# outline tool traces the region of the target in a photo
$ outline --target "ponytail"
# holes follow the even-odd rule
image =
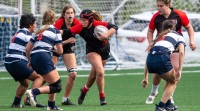
[[[149,46],[148,47],[146,50],[147,51],[149,51],[155,44],[160,38],[167,34],[172,30],[168,29],[166,30],[165,30],[158,34],[158,36],[153,40],[153,44],[152,44]]]
[[[101,21],[102,21],[102,17],[99,12],[95,11],[91,11],[93,12],[93,16],[94,20]]]
[[[37,35],[40,33],[44,32],[46,30],[51,26],[49,25],[45,25],[45,26],[37,30],[34,34]]]

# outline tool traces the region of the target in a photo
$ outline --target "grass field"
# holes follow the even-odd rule
[[[150,85],[145,89],[141,87],[141,82],[143,78],[143,69],[135,69],[133,70],[107,71],[106,70],[105,85],[105,89],[106,97],[108,104],[105,106],[100,106],[99,101],[97,88],[95,83],[88,93],[83,104],[79,106],[80,105],[72,106],[61,106],[61,102],[64,90],[65,83],[66,77],[66,72],[60,72],[61,77],[63,85],[63,89],[61,93],[57,94],[57,99],[56,104],[60,107],[67,111],[154,111],[155,107],[154,104],[150,105],[145,105],[145,100],[149,93],[151,89],[152,78],[149,76]],[[189,68],[184,68],[181,80],[178,85],[174,94],[175,104],[179,107],[179,111],[200,111],[200,105],[199,107],[200,99],[200,72],[199,67],[193,67]],[[27,107],[19,109],[14,109],[10,107],[13,101],[14,96],[16,88],[18,85],[9,75],[7,72],[0,72],[0,110],[13,111],[32,111],[45,110],[43,107],[42,109],[31,107]],[[77,99],[79,95],[80,88],[86,83],[88,71],[79,71],[78,77],[77,77],[75,85],[71,93],[71,98],[70,98],[73,102],[77,104]],[[158,97],[154,100],[156,105],[159,102],[163,91],[164,82],[163,80],[161,85],[160,85]],[[38,101],[43,104],[47,105],[47,94],[37,96]],[[21,103],[23,104],[23,100]]]

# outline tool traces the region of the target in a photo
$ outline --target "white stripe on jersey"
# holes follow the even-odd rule
[[[23,28],[19,30],[15,33],[18,33],[15,39],[18,38],[22,41],[26,43],[28,43],[28,42],[32,36],[30,35],[28,35],[29,30],[27,28]],[[14,43],[10,43],[9,45],[9,49],[7,50],[11,49],[23,52],[25,53],[25,47],[27,47],[20,44]],[[6,57],[18,58],[21,59],[28,60],[27,57],[21,54],[8,54],[7,52]],[[21,30],[27,32],[25,33],[21,32]]]
[[[185,42],[185,41],[183,37],[184,36],[179,35],[178,33],[173,31],[174,32],[170,32],[166,35],[165,36],[165,37],[169,37],[174,38],[172,39],[176,41],[176,44],[174,45],[169,41],[165,40],[161,40],[157,42],[156,43],[154,46],[161,46],[167,48],[171,51],[174,51],[175,49],[175,45],[180,42],[186,43]]]
[[[47,43],[43,41],[35,41],[35,40],[35,36],[36,38],[37,36],[38,35],[34,36],[30,39],[34,40],[35,42],[33,48],[35,50],[32,51],[31,54],[38,52],[45,51],[47,52],[50,50],[45,50],[46,49],[48,48],[51,49],[53,48],[52,44]],[[54,31],[54,32],[47,30],[46,29],[43,33],[42,31],[42,35],[49,38],[49,39],[54,41],[54,42],[58,41],[62,41],[62,38],[60,33],[57,33],[56,34],[56,30],[57,32],[60,30],[58,30],[52,25],[50,25],[49,29]],[[40,47],[40,49],[35,49],[34,48],[38,48],[36,47]],[[44,50],[41,48],[45,47],[44,48]]]
[[[9,48],[10,49],[18,50],[24,52],[25,52],[25,46],[20,45],[15,43],[10,43]]]
[[[51,45],[42,41],[37,41],[36,43],[35,41],[34,47],[49,47],[50,50],[52,47]]]
[[[28,61],[27,57],[22,55],[14,54],[7,54],[6,57],[18,58],[23,59],[27,61]],[[6,63],[6,62],[5,61],[5,63]]]

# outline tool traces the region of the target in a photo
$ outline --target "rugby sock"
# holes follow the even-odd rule
[[[36,88],[32,90],[32,92],[34,95],[38,95],[41,94],[39,89],[37,88]]]
[[[166,102],[166,106],[167,106],[172,104],[170,99]]]
[[[103,92],[101,93],[99,93],[99,97],[101,98],[105,98],[105,93]]]
[[[15,96],[13,104],[15,105],[19,105],[21,101],[21,98],[19,98]]]
[[[66,97],[65,98],[64,96],[62,101],[64,102],[68,100],[70,98]]]
[[[48,105],[49,107],[54,108],[55,106],[55,101],[48,101]]]
[[[151,94],[156,94],[157,90],[158,92],[159,85],[154,85],[152,84]]]
[[[86,85],[82,88],[82,92],[84,93],[87,93],[89,89]]]
[[[164,104],[161,100],[158,105],[160,106],[158,107],[165,107],[165,102]]]

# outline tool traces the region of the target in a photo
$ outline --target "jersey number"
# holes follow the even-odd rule
[[[37,40],[40,41],[42,40],[43,36],[43,34],[41,32],[38,36]]]

